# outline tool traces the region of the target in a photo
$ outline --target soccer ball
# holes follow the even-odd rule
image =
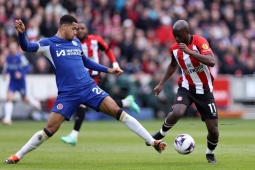
[[[175,138],[174,142],[174,146],[176,151],[181,154],[188,154],[192,152],[194,150],[195,146],[195,142],[193,138],[190,135],[186,134],[181,134]]]

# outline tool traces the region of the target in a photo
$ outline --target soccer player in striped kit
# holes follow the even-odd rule
[[[119,67],[113,52],[101,36],[90,34],[88,34],[88,29],[85,23],[79,22],[78,24],[77,37],[81,42],[82,48],[85,55],[86,56],[93,61],[97,63],[100,63],[100,51],[104,52],[109,59],[112,64],[113,68],[118,67]],[[80,105],[76,112],[75,117],[75,121],[73,129],[69,135],[61,137],[61,141],[65,143],[73,145],[73,146],[77,144],[78,139],[79,131],[83,122],[84,122],[85,112],[86,106],[84,105]],[[128,107],[137,113],[141,112],[139,107],[135,102],[134,98],[132,95],[128,95],[125,99],[121,100],[115,100],[115,101],[120,108],[124,107]],[[94,70],[88,69],[89,72],[91,76],[94,80],[97,85],[98,85],[101,79],[100,72]]]
[[[188,107],[194,102],[201,116],[201,120],[205,122],[208,131],[206,157],[209,163],[214,163],[218,161],[215,159],[214,150],[217,145],[219,139],[218,122],[218,115],[213,93],[213,78],[209,67],[213,67],[215,64],[215,60],[214,55],[206,39],[198,35],[190,35],[189,30],[189,26],[187,22],[183,20],[178,20],[173,26],[173,34],[177,42],[170,46],[170,53],[172,60],[167,69],[165,74],[159,83],[154,89],[155,94],[156,96],[162,91],[164,83],[170,78],[177,68],[178,64],[181,69],[182,75],[178,81],[179,87],[172,110],[165,119],[161,129],[151,136],[158,140],[166,136],[168,130],[171,129],[184,114]]]

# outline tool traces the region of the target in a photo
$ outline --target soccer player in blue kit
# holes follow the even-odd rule
[[[54,70],[56,77],[56,82],[58,89],[58,97],[53,107],[49,118],[44,129],[37,132],[31,138],[17,153],[12,155],[4,161],[7,164],[14,164],[18,162],[29,152],[35,149],[55,133],[56,133],[60,126],[64,120],[69,120],[80,104],[84,104],[89,107],[113,117],[122,122],[132,131],[142,138],[160,153],[165,150],[166,144],[163,140],[155,140],[141,124],[134,118],[118,107],[118,106],[110,96],[96,85],[86,69],[87,68],[98,71],[119,75],[124,72],[119,68],[108,68],[92,61],[83,54],[80,41],[74,37],[78,28],[78,24],[76,18],[68,14],[66,14],[60,18],[59,28],[55,36],[48,38],[44,38],[36,42],[28,42],[25,36],[25,26],[21,20],[15,20],[15,27],[19,34],[21,48],[25,51],[34,52],[38,51],[45,55]]]
[[[8,46],[9,48],[9,55],[7,55],[6,60],[3,71],[4,77],[9,73],[10,79],[7,92],[7,96],[6,101],[4,105],[4,116],[1,122],[5,125],[11,125],[12,123],[13,102],[14,100],[14,93],[18,91],[20,94],[23,102],[31,104],[32,106],[38,110],[41,110],[41,105],[39,101],[30,96],[27,96],[26,89],[26,75],[30,70],[30,66],[28,61],[24,55],[18,52],[18,45],[16,41],[10,41]]]

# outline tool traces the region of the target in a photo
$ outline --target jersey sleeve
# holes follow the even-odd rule
[[[48,38],[44,38],[42,39],[37,42],[39,45],[38,52],[42,52],[42,53],[46,51],[48,51],[48,50],[50,46],[49,41],[48,43]]]
[[[106,56],[108,57],[111,62],[112,63],[116,62],[116,59],[113,52],[108,45],[103,39],[101,36],[97,36],[96,38],[98,42],[98,45],[100,50],[105,52]]]
[[[201,54],[205,55],[208,54],[212,54],[213,52],[209,45],[208,41],[203,37],[199,36],[197,37],[196,38],[196,45],[199,50]]]
[[[173,53],[173,50],[176,45],[177,44],[173,44],[172,46],[171,44],[169,51],[171,60],[176,60]]]
[[[39,46],[38,43],[32,42],[28,42],[27,37],[26,39],[25,33],[19,33],[19,37],[20,45],[23,51],[34,52],[36,52],[37,51]]]

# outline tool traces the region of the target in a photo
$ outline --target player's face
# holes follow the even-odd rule
[[[65,39],[70,41],[74,38],[77,33],[78,28],[78,24],[74,22],[71,24],[66,24],[64,25],[65,35]]]
[[[12,42],[9,44],[9,48],[10,52],[12,55],[16,53],[17,52],[17,48],[18,46],[16,42]]]
[[[173,34],[175,38],[177,43],[184,43],[188,45],[189,41],[189,35],[188,31],[187,31],[184,29],[180,30],[175,30],[174,29]]]
[[[78,23],[78,26],[77,37],[80,41],[84,40],[87,36],[88,35],[88,31],[87,26],[83,23]]]

